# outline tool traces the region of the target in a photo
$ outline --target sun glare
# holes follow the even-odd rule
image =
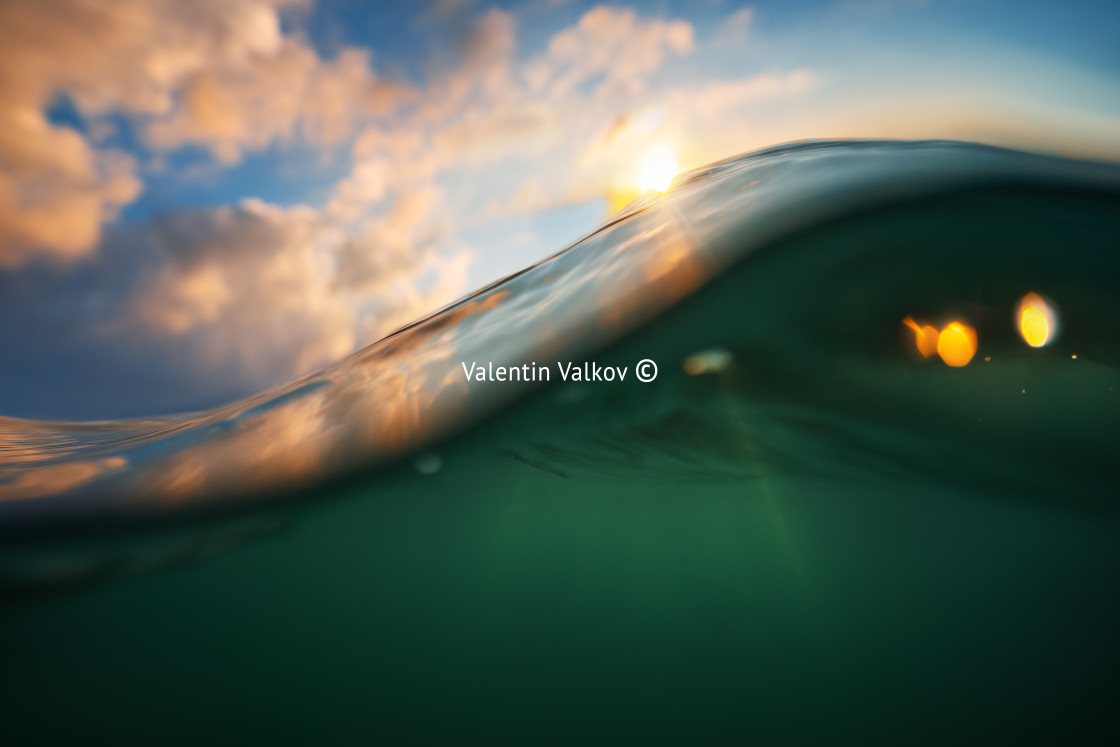
[[[668,189],[674,177],[678,172],[678,164],[675,156],[669,148],[664,146],[656,146],[645,151],[640,162],[638,172],[638,184],[642,191],[652,190],[663,192]]]

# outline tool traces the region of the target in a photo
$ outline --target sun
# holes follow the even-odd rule
[[[654,190],[658,192],[663,192],[667,190],[679,169],[676,158],[672,151],[666,146],[655,146],[646,150],[642,156],[637,172],[639,188],[643,191]]]

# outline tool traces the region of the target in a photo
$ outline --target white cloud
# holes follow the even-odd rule
[[[763,99],[803,92],[814,83],[815,77],[811,71],[802,69],[779,73],[763,73],[741,79],[726,81],[717,81],[691,89],[679,89],[669,92],[665,97],[669,110],[687,113],[688,117],[698,124],[718,117],[742,114],[744,107]]]
[[[133,159],[118,151],[93,149],[79,134],[67,128],[52,126],[38,110],[0,105],[0,268],[19,266],[35,256],[45,255],[62,261],[86,255],[96,244],[104,221],[112,218],[120,207],[132,201],[141,190]]]
[[[122,321],[127,329],[137,327],[133,319],[154,339],[178,339],[198,365],[231,369],[250,379],[276,381],[302,374],[333,361],[463,292],[464,266],[471,253],[460,245],[450,257],[437,246],[440,234],[422,229],[428,214],[440,196],[436,188],[400,195],[383,215],[366,222],[363,231],[352,236],[339,229],[328,212],[302,206],[283,208],[250,199],[231,207],[165,214],[152,223],[150,240],[161,259],[154,274],[139,285]]]
[[[754,10],[748,7],[739,9],[728,16],[721,22],[715,36],[714,43],[722,45],[731,45],[746,43],[749,30],[754,20]]]
[[[302,207],[283,209],[250,199],[238,206],[199,212],[180,212],[164,215],[152,225],[151,242],[164,261],[154,277],[140,287],[129,310],[157,337],[187,338],[194,355],[211,365],[224,365],[255,376],[293,375],[341,357],[354,348],[355,311],[330,292],[334,269],[320,247],[330,237],[313,209]]]
[[[0,4],[0,177],[0,265],[13,267],[41,255],[64,260],[87,255],[96,245],[102,225],[142,190],[132,160],[120,153],[97,150],[76,130],[48,123],[44,112],[57,93],[66,92],[85,115],[96,116],[116,109],[154,117],[172,110],[175,86],[188,75],[218,60],[237,61],[274,49],[281,38],[273,5],[254,1],[189,4],[166,0],[124,0],[112,4],[59,0],[53,2]]]
[[[343,242],[337,252],[338,266],[335,286],[341,289],[357,291],[372,295],[389,292],[402,276],[415,276],[430,268],[435,258],[435,245],[440,235],[430,218],[433,207],[441,197],[440,190],[432,185],[425,188],[400,194],[382,217],[367,222],[365,230]]]
[[[237,162],[245,149],[257,149],[297,135],[320,145],[335,145],[350,135],[357,122],[389,113],[416,95],[412,88],[378,79],[369,69],[368,52],[347,48],[333,62],[323,62],[313,50],[294,39],[285,39],[277,49],[266,55],[254,56],[242,64],[204,69],[184,81],[180,101],[169,116],[152,121],[147,130],[150,143],[164,150],[194,143],[208,148],[223,162]]]
[[[742,144],[728,137],[724,121],[750,121],[752,104],[806,91],[817,80],[811,71],[799,70],[748,75],[694,86],[670,88],[658,83],[657,74],[675,56],[687,56],[695,46],[694,29],[681,19],[644,18],[632,10],[599,6],[586,12],[575,25],[558,31],[549,40],[545,52],[526,62],[500,96],[474,98],[434,131],[431,144],[442,164],[478,167],[507,158],[503,165],[513,172],[521,166],[522,179],[509,186],[504,194],[490,195],[480,212],[484,219],[578,203],[629,189],[644,150],[667,146],[677,151],[684,169],[742,149]],[[744,37],[754,14],[748,9],[732,14],[716,35],[723,40],[727,33]]]
[[[118,0],[109,4],[83,0],[0,4],[0,209],[0,266],[16,267],[39,255],[69,261],[94,251],[104,223],[137,197],[142,188],[133,158],[94,145],[77,130],[48,122],[44,113],[60,92],[66,94],[99,138],[107,131],[106,114],[119,113],[132,117],[153,147],[169,149],[190,143],[204,146],[226,162],[237,160],[244,151],[297,135],[317,143],[334,144],[348,136],[358,121],[388,113],[415,95],[411,88],[379,79],[370,69],[367,51],[344,48],[333,61],[325,61],[303,41],[281,31],[280,10],[306,3],[302,0],[242,0],[187,2],[176,0]]]
[[[564,30],[551,37],[546,60],[531,67],[532,85],[537,88],[547,88],[553,99],[602,75],[595,90],[596,96],[615,95],[642,89],[646,76],[662,66],[668,52],[685,55],[693,50],[693,26],[682,20],[640,20],[634,10],[598,6],[584,14],[576,26]]]
[[[376,127],[361,137],[355,147],[352,173],[335,194],[340,213],[358,214],[363,194],[376,201],[388,191],[406,189],[399,182],[417,170],[427,178],[458,170],[483,170],[500,161],[514,160],[511,171],[531,172],[533,180],[547,183],[547,188],[535,189],[531,200],[523,188],[518,196],[491,194],[478,213],[489,219],[514,211],[600,197],[606,188],[599,168],[589,170],[580,163],[580,155],[601,125],[645,101],[650,77],[671,57],[690,54],[695,40],[691,24],[679,19],[644,18],[631,9],[598,6],[585,12],[576,23],[553,34],[544,51],[520,65],[515,61],[514,19],[499,10],[479,16],[462,41],[462,60],[427,87],[422,104],[408,116],[409,128],[391,132]],[[499,188],[500,179],[481,171],[491,189]]]
[[[761,98],[798,89],[808,74],[775,74],[667,93],[650,90],[656,75],[671,59],[691,54],[694,30],[684,20],[649,18],[625,8],[595,7],[553,35],[543,51],[519,64],[515,17],[501,10],[489,10],[456,26],[455,58],[421,88],[388,82],[372,72],[370,51],[346,47],[326,61],[298,35],[282,33],[279,19],[286,0],[187,4],[166,0],[130,0],[94,8],[81,0],[60,0],[55,23],[42,11],[3,12],[11,23],[61,51],[49,60],[31,43],[0,50],[0,61],[23,64],[28,75],[0,77],[0,115],[19,118],[27,133],[0,127],[0,263],[16,266],[39,253],[74,259],[96,248],[103,222],[136,197],[141,187],[133,160],[94,144],[72,129],[49,125],[41,114],[57,90],[69,93],[81,113],[108,137],[105,113],[125,113],[150,145],[163,152],[193,143],[228,165],[250,151],[293,140],[326,146],[352,141],[352,166],[320,206],[281,207],[254,200],[215,209],[170,212],[147,227],[152,246],[115,329],[206,370],[235,371],[247,380],[273,383],[329,362],[462,293],[474,253],[455,236],[462,228],[509,214],[602,197],[639,145]],[[654,107],[677,114],[645,117]]]

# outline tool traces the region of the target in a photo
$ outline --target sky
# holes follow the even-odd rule
[[[659,2],[606,5],[559,0],[491,4],[466,0],[361,3],[353,0],[13,0],[0,4],[0,415],[56,419],[89,419],[157,414],[215,405],[312,372],[479,287],[564,248],[663,175],[783,141],[844,137],[952,138],[1120,162],[1120,4],[1109,2],[998,2],[994,0],[833,0],[817,2]]]

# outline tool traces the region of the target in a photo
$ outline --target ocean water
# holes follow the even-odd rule
[[[680,176],[665,195],[647,195],[564,251],[407,327],[317,375],[208,412],[132,421],[76,424],[0,419],[0,676],[4,743],[415,743],[480,741],[630,743],[822,742],[1091,741],[1117,730],[1114,704],[1120,661],[1120,460],[1120,167],[959,143],[807,142],[747,154]],[[941,327],[954,319],[976,330],[976,354],[960,368],[920,355],[905,317]],[[1030,348],[1016,329],[1017,303],[1032,291],[1052,305],[1050,344]],[[469,381],[465,371],[488,364],[549,369],[549,382]],[[569,364],[626,368],[624,381],[561,381],[560,369]],[[653,382],[637,380],[644,360],[657,364]]]

